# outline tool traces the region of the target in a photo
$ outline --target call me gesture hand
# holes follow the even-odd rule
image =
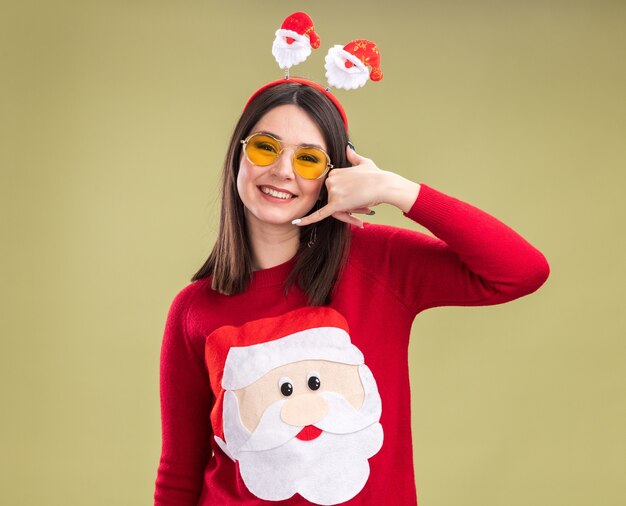
[[[420,185],[392,172],[379,169],[372,160],[361,156],[348,146],[346,147],[347,157],[352,167],[331,170],[326,179],[325,183],[328,194],[328,204],[308,216],[298,219],[291,222],[299,226],[309,225],[331,216],[336,219],[363,228],[363,220],[352,215],[352,213],[373,214],[370,208],[382,203],[392,204],[404,212],[408,212],[419,194]]]

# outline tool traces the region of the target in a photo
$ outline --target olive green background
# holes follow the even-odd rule
[[[301,8],[312,15],[323,46],[292,73],[323,81],[323,58],[330,45],[370,37],[380,47],[385,78],[360,90],[335,92],[347,109],[356,150],[388,169],[477,205],[508,223],[546,254],[553,272],[537,294],[502,306],[477,308],[439,308],[417,318],[411,348],[415,471],[420,506],[626,505],[626,407],[624,269],[626,122],[626,1],[561,0],[236,2],[137,0],[54,2],[22,0],[0,4],[1,323],[0,384],[0,503],[8,505],[151,505],[160,450],[158,367],[161,335],[170,302],[208,255],[216,232],[218,176],[228,138],[246,98],[261,84],[282,75],[271,55],[272,36],[286,15]],[[417,228],[393,208],[380,206],[375,221]]]

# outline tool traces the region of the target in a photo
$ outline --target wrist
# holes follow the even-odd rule
[[[388,171],[383,171],[385,179],[384,190],[385,188],[383,202],[387,203],[396,207],[406,214],[409,211],[417,199],[420,189],[420,184],[411,181],[395,173]]]

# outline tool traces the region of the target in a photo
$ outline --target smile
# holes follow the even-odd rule
[[[260,186],[259,188],[261,192],[272,197],[286,200],[291,199],[297,197],[290,193],[279,191],[269,187],[265,186]]]

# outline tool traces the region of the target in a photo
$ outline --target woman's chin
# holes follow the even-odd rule
[[[305,213],[301,216],[298,215],[292,212],[288,213],[284,211],[280,212],[267,212],[267,211],[255,213],[247,210],[246,215],[247,221],[249,226],[268,226],[285,227],[292,228],[296,226],[291,223],[295,218],[301,218]]]

